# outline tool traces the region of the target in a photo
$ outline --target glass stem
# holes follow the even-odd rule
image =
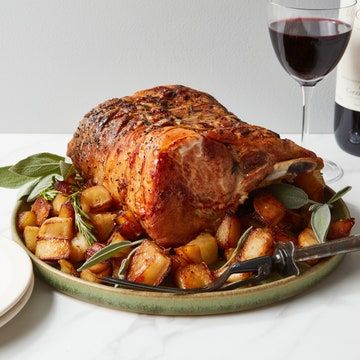
[[[301,142],[301,146],[305,147],[309,146],[310,124],[310,105],[313,92],[314,86],[307,86],[301,85],[303,101],[302,125]]]

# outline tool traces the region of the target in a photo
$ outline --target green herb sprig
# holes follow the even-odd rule
[[[13,189],[20,188],[19,194],[19,198],[27,197],[28,202],[34,201],[38,196],[42,195],[48,200],[53,199],[56,195],[53,185],[56,179],[59,180],[66,180],[70,175],[75,173],[75,170],[72,164],[65,162],[65,157],[50,153],[38,153],[21,160],[14,165],[2,167],[0,169],[0,187]]]
[[[351,186],[348,186],[335,193],[327,202],[323,203],[316,202],[310,199],[306,193],[301,189],[291,184],[280,183],[272,185],[268,186],[268,188],[284,205],[288,209],[297,209],[310,204],[309,209],[312,212],[311,217],[311,226],[319,242],[321,243],[325,243],[331,220],[331,206],[351,190]]]
[[[86,269],[96,264],[109,259],[119,252],[121,250],[126,249],[130,247],[136,246],[141,244],[145,239],[139,239],[141,240],[134,241],[132,242],[127,240],[121,241],[117,243],[113,243],[106,246],[98,251],[88,259],[86,260],[82,266],[77,269],[78,272]]]
[[[27,202],[31,202],[40,196],[51,202],[60,192],[56,190],[54,186],[56,181],[62,181],[68,179],[69,176],[74,175],[79,179],[81,178],[72,164],[66,162],[64,157],[55,154],[47,153],[40,153],[28,157],[11,166],[0,167],[0,187],[11,188],[11,189],[20,188],[19,195],[19,199],[26,197]],[[89,216],[82,210],[80,203],[80,194],[78,186],[73,186],[73,192],[70,196],[70,200],[74,209],[75,217],[75,225],[78,230],[84,237],[90,246],[97,241],[94,233],[94,229],[89,220]]]
[[[247,239],[250,234],[250,233],[253,228],[251,225],[248,229],[246,229],[239,239],[235,248],[228,260],[227,259],[226,263],[221,266],[217,271],[220,271],[224,269],[229,265],[230,265],[239,252],[242,246]]]
[[[83,211],[81,207],[80,200],[80,192],[75,192],[70,196],[70,200],[74,210],[75,216],[75,225],[79,232],[86,240],[90,246],[96,242],[97,240],[94,234],[94,229],[93,225],[89,221],[90,219],[87,213]]]

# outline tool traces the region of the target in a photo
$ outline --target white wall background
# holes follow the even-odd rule
[[[62,0],[0,0],[0,132],[73,132],[80,118],[96,104],[108,98],[128,95],[137,90],[162,84],[179,83],[203,90],[213,95],[229,109],[245,121],[265,126],[279,132],[300,132],[301,95],[299,86],[287,75],[278,62],[271,46],[266,23],[266,0]],[[334,88],[334,73],[318,85],[314,93],[312,132],[332,132]]]

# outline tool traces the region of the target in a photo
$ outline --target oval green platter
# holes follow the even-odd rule
[[[121,310],[145,314],[168,315],[204,315],[229,313],[252,309],[272,304],[299,294],[313,286],[335,269],[342,259],[344,255],[338,255],[322,261],[312,267],[305,267],[302,271],[301,275],[297,277],[293,276],[280,279],[271,279],[267,282],[255,286],[226,291],[188,295],[179,295],[122,289],[95,283],[91,283],[64,273],[51,266],[39,259],[26,248],[16,228],[16,219],[19,212],[29,208],[29,204],[20,200],[16,205],[12,218],[12,231],[13,239],[25,249],[32,260],[35,268],[44,280],[61,292],[84,301]],[[339,200],[332,211],[335,218],[348,218],[351,214],[343,201]],[[328,188],[328,194],[333,194],[332,190]]]

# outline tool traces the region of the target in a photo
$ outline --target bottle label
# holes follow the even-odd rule
[[[336,95],[335,102],[348,109],[355,111],[360,112],[360,7],[358,3],[352,32],[349,44],[341,60],[338,65],[337,72]]]

